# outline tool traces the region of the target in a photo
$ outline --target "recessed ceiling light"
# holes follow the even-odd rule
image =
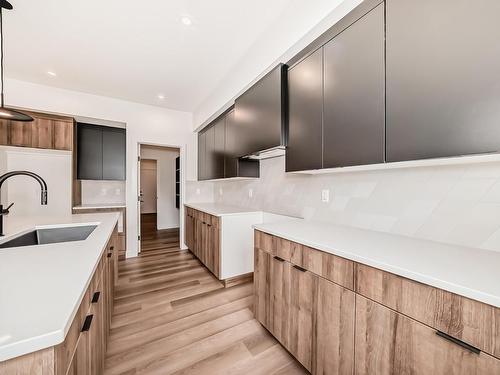
[[[159,94],[157,95],[158,99],[163,100],[165,99],[165,96],[163,94]]]
[[[51,71],[47,71],[47,75],[54,77],[58,76],[57,75],[55,72]]]
[[[192,25],[192,21],[190,17],[186,16],[184,16],[181,18],[181,22],[185,25],[188,26]]]

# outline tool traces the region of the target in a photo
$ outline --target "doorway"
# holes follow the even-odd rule
[[[166,248],[179,248],[180,211],[179,207],[180,193],[180,148],[147,145],[141,144],[139,150],[140,154],[139,163],[139,210],[140,217],[138,221],[140,237],[140,251],[153,251]]]

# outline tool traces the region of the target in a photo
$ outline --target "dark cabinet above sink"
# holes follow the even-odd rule
[[[107,127],[81,123],[77,123],[77,178],[81,180],[126,180],[126,130],[121,128]]]

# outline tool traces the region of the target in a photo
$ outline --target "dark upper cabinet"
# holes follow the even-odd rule
[[[324,46],[324,106],[323,129],[323,168],[328,168],[379,163],[384,163],[385,114],[384,38],[384,5],[380,4],[366,15],[346,29]]]
[[[206,178],[206,147],[205,149],[206,141],[205,143],[206,137],[206,132],[204,131],[198,133],[198,180],[205,180]]]
[[[498,19],[500,4],[499,0],[483,0],[473,4],[466,0],[386,0],[387,104],[387,161],[396,161],[453,156],[500,151],[500,45],[499,41],[500,25]]]
[[[215,162],[214,158],[215,142],[215,131],[214,126],[209,126],[205,132],[205,179],[214,179]]]
[[[320,48],[288,70],[288,76],[288,144],[286,154],[286,172],[322,168],[322,154],[323,144],[322,140],[323,80],[323,49]]]
[[[102,133],[102,142],[103,146],[102,151],[102,178],[105,180],[125,180],[126,172],[126,137],[124,129],[114,128],[105,128]]]
[[[214,144],[212,160],[213,160],[213,171],[212,178],[219,179],[224,178],[225,174],[225,143],[226,121],[224,117],[217,121],[213,127],[214,131]]]
[[[102,159],[103,152],[102,143],[102,132],[101,127],[83,124],[77,124],[77,178],[83,180],[102,180],[103,176]]]
[[[77,178],[84,180],[126,180],[126,133],[125,129],[108,127],[79,123],[77,126]]]
[[[235,113],[234,109],[227,113],[226,118],[225,149],[225,177],[228,178],[237,177],[238,173],[238,159],[236,155],[236,145],[237,135],[235,121]]]
[[[286,123],[285,118],[286,114],[285,110],[286,88],[286,67],[282,64],[280,64],[256,83],[239,97],[235,100],[235,125],[237,128],[238,136],[236,140],[235,148],[236,156],[243,156],[277,147],[286,145]]]

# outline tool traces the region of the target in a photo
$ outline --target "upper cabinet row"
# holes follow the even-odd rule
[[[74,119],[69,117],[31,112],[27,112],[33,117],[34,121],[30,122],[21,122],[4,120],[0,120],[0,145],[4,145],[22,147],[28,147],[45,149],[68,150],[72,150],[73,146],[73,137]]]
[[[291,63],[288,73],[288,95],[289,135],[286,156],[286,171],[296,171],[434,158],[496,152],[500,151],[500,47],[496,40],[500,30],[496,15],[500,12],[500,3],[495,0],[483,0],[481,6],[473,7],[465,0],[418,1],[414,0],[387,0],[377,5],[373,0],[373,8],[353,22],[349,23],[332,38],[318,45],[300,59]]]
[[[205,180],[240,177],[259,177],[259,164],[258,160],[243,159],[238,156],[238,138],[240,138],[235,123],[235,111],[233,109],[221,116],[198,134],[198,180]]]

